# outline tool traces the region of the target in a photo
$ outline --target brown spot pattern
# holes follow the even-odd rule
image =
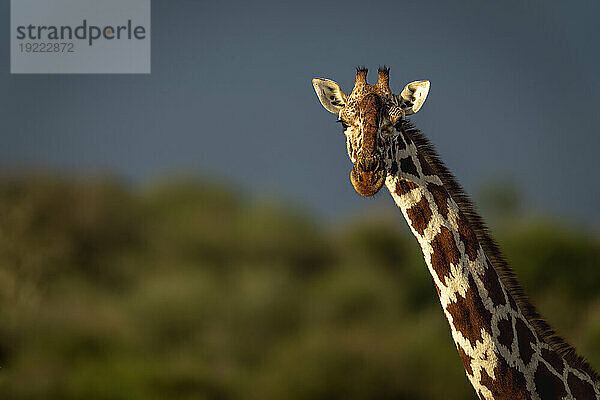
[[[515,327],[519,349],[520,356],[526,365],[530,363],[534,351],[531,344],[537,342],[534,335],[521,318],[516,319]]]
[[[426,229],[430,221],[432,216],[432,212],[430,208],[429,204],[426,198],[422,196],[419,202],[418,202],[412,207],[407,210],[407,214],[410,220],[412,226],[414,230],[422,236],[425,229]]]
[[[499,277],[495,270],[488,261],[484,274],[480,277],[484,286],[494,305],[505,305],[506,301],[505,297],[500,281]]]
[[[509,400],[525,400],[531,398],[526,388],[526,382],[523,374],[516,369],[508,364],[505,359],[498,355],[498,363],[494,370],[495,379],[491,378],[484,369],[482,369],[480,383],[489,389],[492,394],[493,398],[497,400],[502,399]]]
[[[416,167],[412,159],[412,157],[408,156],[409,157],[402,158],[400,161],[400,169],[405,173],[410,174],[416,177],[419,177]]]
[[[544,363],[540,363],[534,375],[534,381],[536,386],[536,390],[541,399],[559,399],[566,396],[567,392],[561,379],[555,375],[548,369]]]
[[[541,349],[541,354],[544,360],[550,364],[558,373],[562,375],[564,368],[564,364],[562,358],[557,354],[544,348]]]
[[[447,202],[449,198],[449,196],[446,190],[443,186],[431,183],[427,183],[427,190],[431,193],[438,210],[443,217],[447,218],[449,210]]]
[[[473,261],[477,258],[477,254],[479,249],[479,244],[476,236],[470,228],[467,223],[466,219],[462,213],[460,213],[457,221],[459,236],[465,247],[469,260]]]
[[[417,158],[419,163],[421,167],[421,169],[424,175],[433,175],[436,173],[435,172],[430,165],[424,158],[420,152],[417,152]]]
[[[452,315],[454,328],[458,331],[474,346],[477,341],[482,341],[482,329],[491,334],[491,324],[492,314],[485,307],[479,293],[473,277],[469,275],[468,288],[465,297],[458,295],[456,301],[447,305],[447,311]]]
[[[517,312],[519,311],[518,307],[514,299],[510,293],[507,293],[507,297],[509,302],[510,308]]]
[[[463,363],[465,370],[469,376],[473,376],[473,373],[471,365],[471,361],[473,358],[468,355],[461,346],[457,344],[457,347],[459,355]]]
[[[514,334],[512,324],[512,317],[509,316],[510,319],[501,319],[498,321],[499,335],[498,340],[500,344],[506,346],[510,351],[514,338]]]
[[[449,229],[444,226],[440,226],[440,232],[436,234],[434,238],[431,242],[432,251],[431,258],[431,263],[432,267],[436,272],[441,282],[444,283],[446,278],[450,273],[450,264],[454,264],[457,265],[460,258],[460,253],[457,247],[452,234]]]
[[[395,192],[397,195],[402,196],[410,192],[410,191],[419,187],[420,186],[415,183],[404,179],[400,179],[397,183],[396,185]]]
[[[582,380],[576,376],[572,372],[568,374],[567,383],[569,387],[574,398],[579,400],[584,399],[595,399],[595,393],[593,388],[591,384]]]
[[[405,142],[402,136],[404,135],[399,135],[397,140],[396,141],[398,149],[399,150],[403,150],[407,147],[406,146]]]

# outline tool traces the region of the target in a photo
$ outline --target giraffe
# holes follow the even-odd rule
[[[373,196],[385,185],[404,216],[421,248],[468,379],[480,399],[600,399],[600,376],[542,319],[524,293],[513,272],[462,188],[445,166],[429,141],[406,117],[419,111],[428,95],[430,82],[426,80],[408,83],[399,95],[391,93],[389,82],[389,68],[379,68],[377,84],[367,84],[367,69],[358,67],[353,91],[348,95],[332,80],[316,78],[312,81],[318,98],[326,110],[338,115],[346,138],[348,154],[353,165],[350,175],[351,183],[360,195]]]

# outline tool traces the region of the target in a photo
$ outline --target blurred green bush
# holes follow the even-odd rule
[[[257,201],[224,185],[193,179],[175,179],[135,189],[111,179],[80,180],[38,175],[0,179],[0,377],[0,398],[13,399],[346,399],[456,399],[473,398],[419,250],[399,214],[375,213],[327,227],[294,207],[272,201]],[[570,227],[551,219],[515,217],[515,197],[486,194],[487,204],[499,204],[503,223],[495,223],[499,241],[542,313],[596,365],[600,366],[600,241],[598,233]]]

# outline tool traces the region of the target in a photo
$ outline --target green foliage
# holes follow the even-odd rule
[[[134,190],[111,180],[80,181],[42,176],[27,176],[0,180],[0,334],[0,398],[113,399],[321,399],[352,398],[460,399],[473,397],[418,247],[410,236],[400,215],[371,215],[327,229],[303,213],[276,202],[253,200],[218,183],[181,179]],[[597,286],[600,281],[600,241],[598,235],[567,228],[556,222],[521,218],[520,224],[499,227],[500,240],[522,281],[552,323],[596,365],[600,363],[600,298]]]

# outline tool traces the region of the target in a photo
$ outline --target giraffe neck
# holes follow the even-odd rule
[[[466,211],[460,208],[435,164],[413,139],[418,132],[405,121],[400,134],[392,136],[386,144],[388,173],[386,184],[393,198],[405,217],[422,250],[466,373],[479,398],[542,399],[576,398],[581,399],[600,399],[600,386],[593,371],[587,365],[581,366],[576,355],[567,358],[532,324],[490,260],[470,222]]]

